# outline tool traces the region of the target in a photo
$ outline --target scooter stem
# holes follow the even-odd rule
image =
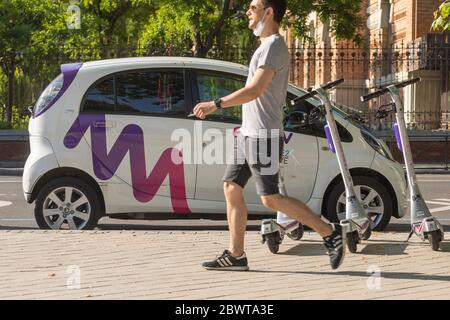
[[[403,104],[400,98],[400,90],[394,85],[392,85],[387,87],[389,93],[395,104],[396,119],[397,121],[400,139],[401,141],[402,151],[405,163],[407,174],[408,183],[410,191],[410,201],[411,225],[422,223],[423,219],[432,216],[421,194],[419,187],[417,183],[415,171],[413,163],[411,149],[404,119],[404,109]]]
[[[341,141],[337,138],[339,135],[334,117],[332,113],[332,103],[329,97],[329,93],[324,89],[319,87],[316,90],[319,98],[324,105],[325,106],[327,123],[331,133],[332,141],[336,150],[338,162],[342,175],[346,192],[346,197],[356,197],[353,184],[345,157],[344,152]]]
[[[404,109],[403,104],[400,98],[400,89],[395,86],[396,85],[392,85],[388,87],[389,93],[395,104],[396,119],[398,126],[405,164],[407,172],[408,182],[409,186],[412,190],[414,185],[418,185],[417,184],[416,176],[414,168],[409,140],[407,136],[406,126],[404,118]]]

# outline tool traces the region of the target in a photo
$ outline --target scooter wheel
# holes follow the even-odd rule
[[[302,223],[301,225],[300,223],[298,228],[294,230],[290,233],[287,235],[293,240],[297,240],[295,241],[301,240],[304,234],[304,229]]]
[[[362,233],[361,239],[364,240],[368,240],[371,236],[372,231],[370,227],[369,226],[363,234]]]
[[[279,245],[281,244],[281,237],[279,232],[273,232],[275,233],[265,235],[267,244],[271,253],[275,254],[278,253],[279,249]]]
[[[438,251],[440,246],[441,238],[441,232],[438,230],[434,230],[436,231],[429,232],[428,235],[428,239],[430,244],[433,251]]]
[[[353,231],[353,232],[347,234],[347,246],[350,252],[352,253],[356,253],[357,251],[357,245],[359,242],[359,236],[357,231]]]

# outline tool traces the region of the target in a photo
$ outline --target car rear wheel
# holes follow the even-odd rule
[[[94,229],[101,215],[101,208],[98,197],[93,189],[90,185],[79,179],[71,177],[63,177],[55,180],[45,185],[36,198],[35,215],[36,221],[40,229],[47,229],[86,230]]]
[[[373,222],[375,231],[380,231],[385,229],[391,218],[393,211],[393,204],[392,199],[386,187],[373,177],[367,176],[355,176],[353,179],[355,191],[366,212]],[[346,204],[345,189],[343,181],[341,181],[334,186],[326,199],[325,212],[327,218],[332,222],[337,222],[345,218],[345,210]]]

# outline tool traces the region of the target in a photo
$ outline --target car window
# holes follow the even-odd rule
[[[107,79],[100,82],[89,89],[85,97],[83,107],[83,111],[96,111],[113,112],[115,108],[114,83],[114,78],[112,77]]]
[[[305,100],[301,101],[294,107],[291,103],[296,96],[288,92],[285,105],[283,107],[284,117],[285,115],[284,124],[284,128],[286,131],[293,132],[308,134],[313,134],[312,129],[309,122],[309,111],[315,107],[309,102]]]
[[[147,72],[141,72],[123,73],[115,76],[116,82],[116,93],[117,97],[116,112],[139,113],[157,115],[167,115],[173,117],[185,117],[184,78],[181,72]]]
[[[132,72],[120,73],[100,81],[89,88],[85,96],[82,108],[83,111],[114,113],[124,113],[158,115],[174,117],[185,117],[186,113],[184,85],[184,74],[180,71],[136,71]]]
[[[229,94],[244,87],[246,82],[246,78],[237,76],[225,74],[218,74],[200,71],[196,73],[199,98],[200,101],[211,101]],[[241,106],[235,106],[237,107],[222,109],[206,117],[206,120],[225,122],[241,124],[242,120],[242,113]]]

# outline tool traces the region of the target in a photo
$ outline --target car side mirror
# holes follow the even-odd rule
[[[27,109],[31,115],[33,114],[33,110],[35,105],[37,101],[38,100],[34,100],[27,108]]]

